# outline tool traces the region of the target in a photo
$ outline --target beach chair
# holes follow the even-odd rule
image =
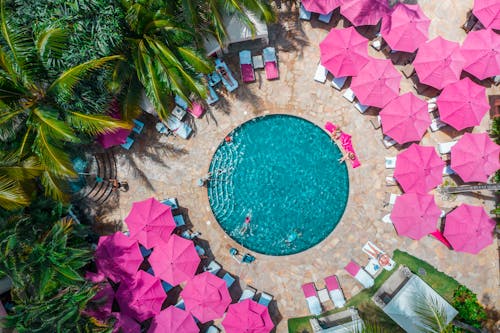
[[[278,63],[277,61],[275,48],[273,47],[268,47],[263,50],[263,60],[264,58],[266,76],[267,80],[271,80],[278,79],[279,77]]]
[[[385,252],[381,250],[375,245],[370,241],[367,241],[363,247],[362,246],[362,251],[364,252],[371,258],[378,260],[377,256],[373,256],[372,249],[371,251],[372,248],[379,253],[384,254],[385,254]],[[392,258],[389,259],[389,264],[381,267],[385,269],[389,271],[393,269],[396,265],[396,264]]]
[[[310,313],[313,315],[317,315],[321,314],[322,310],[321,304],[319,298],[317,294],[316,288],[313,282],[312,282],[302,285],[302,289],[306,299]]]
[[[200,246],[199,245],[195,245],[195,249],[197,253],[199,256],[203,256],[207,254],[206,253],[204,249]]]
[[[325,82],[327,78],[328,70],[320,63],[319,62],[314,76],[314,80],[318,82],[323,83]]]
[[[143,246],[144,245],[139,244],[139,248],[141,253],[143,257],[149,256],[152,252],[152,249],[148,249]]]
[[[376,37],[371,43],[371,47],[375,49],[376,51],[380,51],[384,42],[379,32]]]
[[[166,127],[164,123],[160,122],[158,122],[155,126],[158,133],[162,134],[166,134],[167,136],[171,134],[171,131]]]
[[[333,77],[331,84],[333,88],[334,88],[339,91],[343,88],[347,79],[347,77]]]
[[[242,294],[239,299],[238,302],[240,302],[247,299],[253,299],[256,293],[256,289],[250,286],[245,286],[247,287],[243,290]]]
[[[251,51],[249,50],[243,50],[239,52],[240,69],[241,73],[242,81],[246,83],[253,82],[255,81],[255,75],[253,66],[252,61]]]
[[[362,104],[358,101],[357,100],[354,104],[354,106],[362,115],[369,107],[369,106]]]
[[[355,262],[351,260],[345,267],[344,269],[353,277],[365,288],[369,288],[373,286],[374,284],[374,279],[363,269]]]
[[[386,135],[384,135],[382,139],[382,142],[385,148],[388,149],[391,147],[395,146],[398,143],[395,140]]]
[[[217,274],[222,268],[220,264],[219,264],[214,260],[212,260],[208,265],[203,267],[204,272],[208,272],[214,275],[218,275]]]
[[[455,172],[451,167],[450,165],[445,165],[443,169],[443,175],[445,176],[449,176],[455,174]]]
[[[333,13],[333,11],[329,12],[331,13],[325,14],[320,14],[318,18],[319,21],[324,23],[326,24],[330,23]]]
[[[388,169],[394,169],[396,166],[397,157],[385,157],[385,168]]]
[[[354,100],[356,96],[355,95],[351,88],[348,88],[344,93],[342,96],[350,102],[352,103]]]
[[[451,142],[439,143],[438,142],[438,147],[437,147],[440,154],[444,154],[442,155],[448,154],[451,152],[451,148],[458,142],[456,141],[449,141]]]
[[[192,102],[192,103],[191,107],[188,107],[186,111],[192,115],[196,118],[200,118],[203,114],[205,110],[204,109],[202,105],[196,102]]]
[[[383,206],[394,205],[396,201],[396,200],[399,195],[398,194],[390,193],[389,195],[388,193],[388,198],[385,202],[385,205]]]
[[[208,92],[207,97],[205,100],[209,105],[215,104],[219,99],[219,97],[214,89],[209,84],[208,88]]]
[[[178,308],[182,310],[185,310],[185,304],[183,299],[179,299],[177,303],[174,305],[177,309]]]
[[[220,333],[220,331],[216,326],[212,325],[210,326],[209,326],[205,332],[206,333]]]
[[[390,213],[385,215],[382,218],[382,222],[387,224],[391,224],[393,223],[390,216],[391,215]]]
[[[178,214],[180,215],[174,215],[173,218],[176,225],[176,227],[178,227],[185,226],[186,224],[182,214]]]
[[[173,286],[167,282],[162,280],[161,283],[163,288],[165,292],[167,292],[173,289]]]
[[[184,110],[187,110],[188,106],[189,106],[187,101],[178,95],[175,95],[175,96],[174,100],[176,104]]]
[[[335,306],[335,307],[339,308],[344,307],[344,306],[346,302],[342,289],[340,287],[337,276],[336,275],[327,276],[324,280],[331,299]]]
[[[160,199],[160,203],[164,204],[171,207],[172,210],[178,209],[179,207],[178,202],[176,198],[169,198],[161,200]]]
[[[222,279],[226,282],[227,288],[229,288],[234,284],[235,280],[235,278],[230,274],[226,272]]]
[[[388,186],[396,186],[397,184],[397,183],[396,179],[392,176],[386,176],[385,179],[385,185]]]
[[[188,139],[192,131],[192,128],[187,124],[183,122],[171,114],[167,119],[166,124],[165,122],[166,127],[172,131],[172,133],[184,139]]]
[[[435,132],[442,128],[446,126],[446,123],[443,122],[439,119],[441,118],[436,118],[431,121],[430,128],[432,132]]]
[[[302,20],[310,21],[311,19],[311,12],[307,11],[303,5],[301,3],[299,11],[299,18]]]
[[[258,303],[267,307],[268,307],[270,303],[273,299],[273,296],[264,292],[262,292],[259,298]]]
[[[227,75],[220,75],[223,84],[229,92],[231,92],[238,88],[239,84],[238,83],[234,78],[226,63],[222,60],[218,58],[217,58],[215,62],[216,67],[220,70],[224,70],[226,74]]]
[[[142,131],[144,127],[144,123],[136,119],[133,119],[134,126],[132,130],[134,132],[138,134],[140,134]]]
[[[127,137],[125,143],[121,144],[121,148],[122,147],[127,150],[130,150],[131,147],[135,141],[133,141],[135,140],[129,137]]]
[[[212,73],[207,75],[208,79],[209,86],[212,87],[216,86],[219,82],[220,83],[222,79],[220,75],[216,71]]]

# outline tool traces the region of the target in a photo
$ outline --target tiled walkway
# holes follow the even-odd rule
[[[285,18],[296,17],[297,13],[288,11],[283,3],[281,25],[270,29],[272,33],[271,42],[278,50],[280,79],[276,81],[266,81],[264,72],[258,70],[256,83],[242,84],[234,94],[227,95],[201,119],[191,121],[196,133],[188,140],[163,136],[156,133],[153,122],[147,123],[145,131],[128,153],[117,146],[118,178],[129,182],[129,192],[120,192],[116,206],[106,208],[102,220],[120,224],[130,210],[132,202],[153,196],[157,198],[177,197],[194,229],[202,232],[202,239],[207,240],[214,257],[226,270],[239,276],[241,286],[249,284],[258,289],[273,294],[278,303],[273,312],[278,332],[287,332],[286,320],[290,317],[307,315],[308,311],[300,286],[305,282],[316,281],[318,288],[323,287],[322,279],[329,274],[337,274],[348,298],[360,291],[359,285],[344,272],[343,268],[351,258],[361,263],[368,262],[360,247],[370,239],[388,252],[399,248],[427,261],[475,291],[484,304],[500,306],[498,245],[497,241],[477,256],[450,251],[435,239],[427,237],[418,242],[398,236],[392,226],[381,222],[382,216],[388,213],[383,207],[386,192],[397,191],[397,187],[386,187],[384,179],[387,172],[384,167],[384,156],[394,156],[399,152],[395,148],[385,149],[381,141],[381,132],[373,128],[369,121],[373,116],[361,114],[328,84],[317,83],[312,80],[319,58],[319,44],[331,27],[318,22],[314,15],[312,22],[288,22]],[[257,116],[272,113],[288,113],[306,118],[321,127],[328,120],[341,125],[344,130],[353,135],[353,143],[363,165],[359,169],[349,170],[350,192],[348,205],[342,220],[333,233],[316,247],[302,253],[286,257],[272,257],[256,254],[256,261],[250,265],[239,265],[229,256],[228,248],[233,247],[246,251],[227,236],[214,219],[209,206],[206,189],[196,186],[196,181],[207,172],[212,154],[228,132],[243,122]],[[418,1],[428,16],[432,18],[430,38],[440,35],[454,41],[463,41],[465,34],[460,28],[473,1],[427,1]],[[436,197],[441,208],[452,208],[463,202],[486,206],[489,211],[492,206],[490,192],[484,195],[457,196],[451,202]],[[444,130],[437,133],[427,133],[421,143],[425,145],[434,145],[448,141],[459,134],[451,130]],[[226,59],[237,78],[239,73],[235,55]],[[483,124],[473,131],[480,132],[487,130],[489,118],[485,117]],[[406,79],[402,84],[402,93],[411,90],[411,83]],[[489,94],[500,94],[499,88],[488,88]],[[370,50],[373,56],[384,57],[381,53]],[[310,220],[304,216],[304,224]]]

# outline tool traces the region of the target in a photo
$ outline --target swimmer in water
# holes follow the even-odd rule
[[[245,234],[249,227],[251,220],[251,216],[252,215],[248,214],[247,215],[245,218],[244,223],[240,229],[240,235],[241,235]]]
[[[285,243],[287,243],[289,245],[294,242],[297,238],[303,236],[301,235],[303,234],[296,231],[298,230],[294,229],[291,234],[288,235],[287,239],[285,239]]]

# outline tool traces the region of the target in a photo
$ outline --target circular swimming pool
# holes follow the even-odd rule
[[[226,233],[243,246],[256,252],[269,255],[288,255],[303,251],[316,245],[332,232],[342,217],[347,202],[349,187],[346,165],[337,161],[342,155],[339,149],[326,132],[314,124],[304,119],[287,115],[269,115],[250,120],[233,130],[219,146],[213,157],[210,167],[211,179],[208,184],[208,195],[213,214]]]

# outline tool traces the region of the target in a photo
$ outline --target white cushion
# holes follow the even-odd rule
[[[316,72],[314,78],[314,80],[318,82],[323,83],[325,82],[327,77],[328,71],[320,62],[317,67]]]

